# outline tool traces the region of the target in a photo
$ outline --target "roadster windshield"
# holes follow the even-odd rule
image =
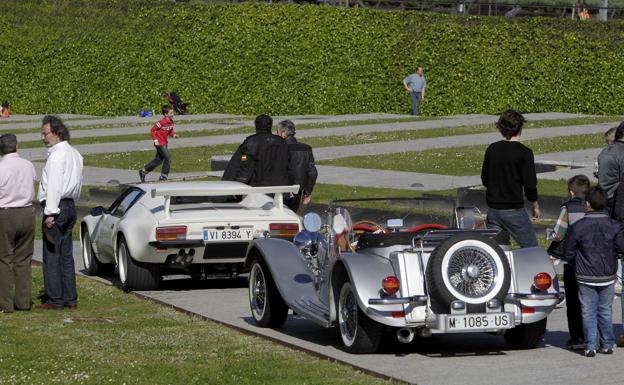
[[[453,199],[449,198],[371,198],[369,199],[337,200],[330,202],[330,211],[346,210],[350,216],[353,227],[367,227],[374,232],[374,228],[394,230],[399,231],[413,229],[419,226],[433,224],[451,228],[455,227],[454,222],[455,204]]]

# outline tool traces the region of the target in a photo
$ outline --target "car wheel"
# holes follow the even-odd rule
[[[466,304],[468,312],[485,312],[485,305],[489,300],[498,299],[502,304],[510,286],[511,274],[509,263],[505,254],[495,241],[487,237],[477,234],[464,234],[453,236],[441,243],[432,253],[429,259],[426,270],[427,286],[432,302],[432,308],[437,313],[450,313],[450,303],[456,300],[462,301]]]
[[[543,340],[546,330],[547,318],[534,323],[522,324],[506,331],[504,337],[508,345],[513,348],[520,349],[532,349],[537,347]]]
[[[104,264],[99,261],[95,255],[91,243],[90,236],[86,228],[83,230],[84,234],[81,240],[82,242],[82,253],[85,270],[86,275],[91,276],[96,276],[102,272]]]
[[[255,259],[252,263],[249,278],[249,297],[251,312],[254,319],[259,326],[264,327],[279,328],[284,324],[287,318],[288,311],[288,307],[282,298],[271,275],[265,262],[260,259]]]
[[[364,353],[372,353],[377,351],[380,345],[383,332],[383,326],[369,318],[362,312],[357,303],[357,298],[350,282],[346,281],[342,285],[337,306],[338,322],[338,327],[343,345],[347,352],[359,354]]]
[[[117,254],[118,258],[118,267],[121,284],[121,288],[125,291],[136,290],[153,290],[157,288],[161,279],[159,268],[156,264],[141,263],[134,260],[130,254],[125,239],[122,237],[119,242]]]

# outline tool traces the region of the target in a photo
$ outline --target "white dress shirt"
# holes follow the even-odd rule
[[[0,160],[0,208],[17,208],[31,206],[34,198],[34,183],[36,176],[35,168],[32,163],[28,160],[22,158],[15,152],[4,155]]]
[[[45,166],[43,170],[38,195],[38,201],[45,201],[44,215],[53,215],[60,213],[59,204],[61,199],[70,198],[77,202],[80,195],[82,184],[82,179],[83,159],[79,152],[75,149],[66,141],[62,141],[48,149],[48,158]]]

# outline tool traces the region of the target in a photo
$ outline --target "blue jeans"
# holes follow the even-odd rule
[[[53,304],[59,306],[76,305],[77,301],[77,294],[73,253],[72,230],[77,218],[75,207],[73,200],[62,199],[59,204],[60,212],[56,217],[54,226],[49,230],[42,222],[43,242],[43,269],[45,294],[47,298],[46,303]],[[48,217],[43,216],[43,221]],[[49,234],[50,240],[46,234]]]
[[[412,115],[416,116],[419,115],[419,105],[422,93],[420,92],[410,92],[412,103]]]
[[[585,339],[585,348],[591,350],[597,350],[598,347],[607,348],[612,348],[615,342],[612,319],[612,308],[614,292],[614,283],[607,286],[592,286],[581,283],[578,283],[579,297],[581,303],[583,323],[583,328]]]
[[[525,209],[506,209],[502,210],[489,208],[487,214],[487,227],[507,231],[510,235],[518,244],[521,248],[528,247],[533,247],[538,245],[534,229],[531,221]]]

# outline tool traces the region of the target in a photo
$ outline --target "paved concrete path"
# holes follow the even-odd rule
[[[388,132],[462,126],[489,123],[493,123],[493,116],[470,115],[462,117],[453,117],[437,120],[417,121],[360,125],[314,129],[299,129],[297,137],[310,137],[330,135],[345,135],[366,132]],[[239,143],[247,136],[254,132],[254,121],[235,121],[224,123],[214,123],[208,122],[185,124],[176,123],[175,131],[180,133],[192,131],[213,130],[233,128],[248,127],[250,131],[243,134],[213,136],[213,144],[234,143]],[[145,134],[149,143],[149,130],[154,120],[144,122],[143,126],[129,127],[71,130],[72,138],[112,136],[119,136],[135,134]],[[356,122],[360,120],[385,119],[402,119],[410,116],[402,115],[378,114],[366,114],[368,115],[315,117],[289,117],[296,125],[305,124],[319,124],[324,123],[329,124],[337,122]],[[40,140],[40,133],[17,134],[18,141],[22,142]],[[276,118],[273,122],[279,122],[283,118]]]
[[[463,135],[411,140],[315,148],[314,153],[315,159],[323,160],[365,155],[387,154],[410,151],[419,151],[437,148],[458,147],[472,145],[485,144],[500,140],[500,134],[496,132],[488,133]],[[565,136],[595,133],[602,133],[614,124],[612,123],[593,124],[558,127],[549,127],[534,129],[528,129],[523,132],[523,140],[547,138],[561,136],[565,129]],[[81,145],[74,146],[84,155],[154,150],[151,141],[122,142]],[[235,135],[199,137],[191,138],[182,138],[170,141],[170,148],[188,148],[222,144],[237,144],[243,141],[247,134],[237,134]],[[402,130],[413,130],[419,122],[409,122],[380,125],[372,125],[376,127],[361,126],[341,127],[331,128],[329,135],[346,135],[354,133],[369,132],[384,130],[391,131]],[[33,148],[20,151],[23,157],[33,160],[46,159],[46,148]],[[301,131],[297,136],[303,138],[328,136],[328,129],[310,129]],[[428,125],[438,121],[426,121]],[[456,120],[456,124],[460,125],[461,120]]]
[[[319,172],[318,183],[368,187],[422,190],[442,190],[481,185],[480,175],[468,176],[451,176],[447,175],[384,170],[317,165]],[[593,174],[594,169],[593,162],[601,149],[593,149],[574,152],[544,154],[536,156],[536,162],[541,163],[554,162],[558,164],[573,164],[575,168],[562,167],[555,171],[538,174],[538,178],[556,180],[567,179],[578,174],[585,174],[595,181]],[[91,167],[84,167],[84,184],[101,186],[122,183],[139,183],[138,175],[136,170],[127,170]],[[196,178],[209,176],[221,177],[222,171],[197,172],[179,173],[173,171],[170,175],[170,179]],[[156,180],[159,175],[157,171],[147,175],[147,181]],[[41,175],[43,164],[36,162],[37,174]],[[568,159],[578,159],[583,162],[569,162]]]
[[[492,384],[521,385],[544,383],[555,385],[586,384],[621,384],[621,356],[624,349],[616,349],[615,354],[611,356],[600,355],[593,359],[587,359],[576,352],[563,349],[568,336],[564,308],[556,309],[549,317],[544,344],[540,348],[529,350],[512,350],[507,347],[502,337],[479,333],[436,335],[429,339],[417,339],[409,345],[396,344],[391,337],[378,354],[352,355],[341,351],[336,331],[322,328],[304,319],[291,314],[283,328],[276,330],[256,327],[250,314],[245,280],[222,280],[195,282],[189,279],[164,280],[161,290],[136,292],[140,295],[208,318],[244,331],[260,335],[376,373],[419,385],[443,385],[456,384],[475,385]],[[79,242],[74,242],[74,253],[77,273],[84,269]],[[116,277],[91,277],[106,284],[119,285]],[[620,302],[618,298],[614,303],[614,322],[620,321]],[[41,260],[41,241],[35,241],[35,260]],[[620,325],[616,323],[616,333],[620,332]]]

